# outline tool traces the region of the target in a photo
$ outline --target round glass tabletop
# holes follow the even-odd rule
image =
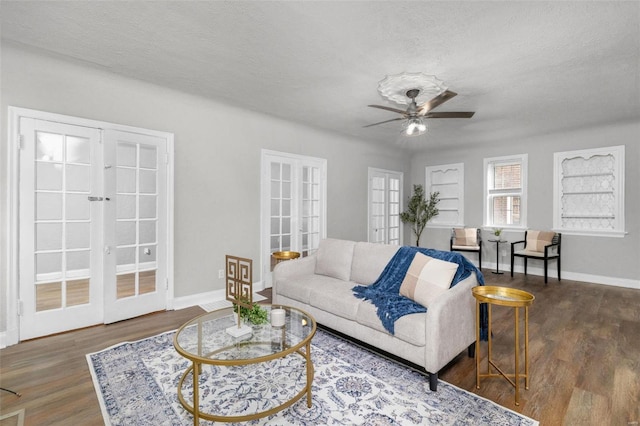
[[[231,308],[210,312],[199,316],[184,324],[176,333],[174,339],[174,345],[177,351],[184,357],[195,361],[199,361],[209,364],[236,365],[260,362],[293,352],[305,345],[313,336],[316,330],[315,320],[308,314],[301,310],[292,307],[273,305],[259,305],[268,311],[268,319],[271,319],[271,309],[282,308],[285,312],[284,326],[276,327],[272,326],[270,321],[260,325],[251,324],[243,320],[242,324],[251,327],[250,333],[237,337],[227,332],[228,328],[237,327],[237,322]]]

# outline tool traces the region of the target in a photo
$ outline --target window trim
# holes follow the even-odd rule
[[[510,230],[527,230],[527,219],[528,167],[528,154],[517,154],[507,156],[484,158],[483,199],[483,227],[490,229],[497,227]],[[492,213],[490,209],[489,199],[492,194],[489,193],[489,186],[490,172],[495,165],[500,165],[519,163],[521,166],[521,191],[511,193],[515,194],[519,194],[521,198],[520,215],[520,225],[494,225]]]
[[[443,222],[435,223],[432,221],[438,217],[438,215],[427,224],[426,227],[431,228],[440,228],[463,227],[465,222],[464,217],[464,163],[453,163],[455,164],[450,164],[431,166],[425,166],[425,195],[431,194],[434,190],[434,185],[431,181],[431,174],[434,172],[442,172],[444,173],[450,170],[458,170],[458,178],[456,183],[458,195],[458,206],[457,210],[458,214],[458,222]],[[443,209],[439,207],[441,211]]]
[[[616,237],[623,238],[627,233],[625,230],[625,171],[624,167],[625,163],[625,145],[598,148],[560,152],[554,153],[553,210],[553,231],[573,235],[606,237]],[[577,158],[582,158],[588,161],[595,156],[612,156],[614,160],[613,173],[615,182],[620,182],[614,187],[613,194],[615,198],[614,203],[614,229],[588,229],[566,228],[562,227],[562,199],[563,195],[562,188],[562,180],[564,176],[562,170],[562,165],[563,161]]]

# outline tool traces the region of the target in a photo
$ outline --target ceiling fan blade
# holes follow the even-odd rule
[[[418,111],[418,115],[424,115],[433,109],[456,96],[457,96],[457,93],[447,90],[444,91],[444,92],[425,103],[419,107]]]
[[[376,123],[363,126],[363,128],[370,127],[386,123],[396,121],[403,120],[406,118],[402,117],[398,117],[400,118],[396,118]]]
[[[370,107],[381,109],[389,111],[398,113],[404,115],[406,115],[406,111],[390,107],[378,105],[367,105]]]
[[[476,113],[474,112],[432,112],[427,114],[426,113],[425,118],[470,118]]]

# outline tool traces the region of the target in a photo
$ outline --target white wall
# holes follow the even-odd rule
[[[1,56],[1,95],[2,127],[6,130],[8,105],[175,133],[175,296],[181,297],[224,288],[223,281],[217,279],[217,270],[223,268],[225,253],[260,260],[260,158],[261,148],[326,158],[328,163],[328,194],[327,225],[329,237],[367,240],[367,173],[370,166],[408,173],[409,157],[392,146],[374,146],[365,142],[225,105],[206,99],[116,75],[78,62],[56,57],[3,41]],[[3,310],[6,291],[7,209],[7,131],[2,130],[0,174],[1,223],[0,290]],[[0,332],[6,329],[5,315],[0,313]],[[254,280],[260,280],[259,268],[254,266]]]
[[[640,288],[640,146],[638,142],[640,121],[635,123],[623,123],[548,135],[521,140],[511,140],[491,145],[466,146],[462,149],[433,152],[412,157],[411,182],[425,184],[425,166],[463,162],[465,166],[465,225],[471,227],[480,227],[483,223],[483,158],[528,153],[528,228],[548,230],[553,226],[552,208],[553,200],[553,153],[558,152],[618,145],[625,145],[625,215],[627,235],[623,238],[562,235],[562,270],[565,278]],[[421,241],[421,245],[444,249],[448,249],[450,229],[427,228]],[[495,244],[484,242],[483,265],[496,262]],[[521,240],[524,233],[506,232],[504,236],[509,241]],[[550,276],[555,277],[555,263],[551,262]],[[500,261],[508,264],[510,260],[508,254]],[[530,262],[530,267],[536,267],[536,262]],[[485,241],[489,234],[485,233]]]

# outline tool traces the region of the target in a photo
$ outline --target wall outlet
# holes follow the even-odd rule
[[[223,279],[224,277],[224,270],[222,269],[221,268],[218,272],[218,277],[219,279]]]

